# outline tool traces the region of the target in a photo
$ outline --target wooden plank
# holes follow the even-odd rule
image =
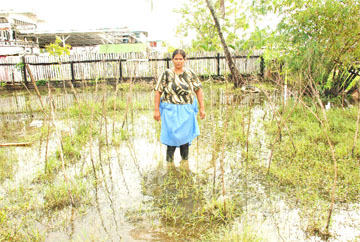
[[[29,146],[32,144],[29,142],[23,142],[21,143],[6,143],[0,144],[0,147],[4,147],[15,146]]]

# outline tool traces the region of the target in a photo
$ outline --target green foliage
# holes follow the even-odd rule
[[[42,79],[36,82],[37,87],[38,86],[45,86],[48,82],[48,80],[44,79]]]
[[[0,241],[21,241],[36,242],[40,242],[44,241],[44,235],[40,233],[37,229],[33,228],[28,228],[24,226],[12,223],[12,218],[10,218],[14,215],[8,213],[7,209],[0,208]]]
[[[114,109],[114,104],[117,111],[118,110],[125,110],[127,105],[127,101],[119,98],[115,98],[113,97],[107,100],[107,102],[106,107],[107,105],[107,110],[111,111],[112,110]]]
[[[84,117],[83,118],[82,121],[89,121],[92,111],[92,109],[94,109],[94,113],[100,113],[101,111],[101,103],[97,102],[98,103],[92,102],[79,102],[79,103],[70,107],[66,110],[69,116],[72,117],[76,118],[80,116]]]
[[[120,129],[118,133],[114,134],[114,136],[112,138],[112,144],[117,146],[121,144],[124,141],[128,141],[130,138],[130,132],[129,134],[128,130],[124,129]]]
[[[232,49],[237,50],[257,50],[262,48],[268,46],[270,41],[271,41],[270,36],[271,35],[268,31],[267,29],[261,29],[257,26],[256,26],[254,31],[249,34],[249,37],[241,40],[235,41],[235,45],[229,45]]]
[[[196,39],[192,41],[192,45],[194,49],[208,51],[213,51],[221,49],[221,44],[217,34],[217,32],[212,19],[208,12],[205,1],[199,0],[194,1],[190,1],[179,10],[177,12],[183,16],[182,20],[177,29],[177,34],[187,37],[192,31],[196,31]]]
[[[50,53],[50,55],[59,57],[63,55],[70,55],[70,50],[71,46],[69,44],[65,44],[61,42],[63,41],[58,37],[56,37],[55,43],[51,43],[51,44],[45,46],[46,51],[49,53]]]
[[[70,161],[70,162],[74,162],[82,157],[80,152],[81,150],[81,145],[78,141],[80,140],[70,136],[66,136],[62,138],[62,142],[64,155],[64,158]]]
[[[288,69],[289,76],[299,82],[305,80],[305,85],[307,85],[310,79],[313,79],[322,96],[326,96],[335,97],[349,86],[353,80],[347,80],[349,73],[346,71],[360,59],[360,39],[358,34],[360,31],[360,20],[358,17],[360,13],[360,3],[356,0],[348,0],[344,1],[330,0],[323,1],[307,0],[298,1],[288,0],[282,1],[254,1],[255,8],[260,13],[267,13],[270,11],[278,13],[282,18],[275,35],[269,50],[271,55],[270,60],[276,59],[281,63],[286,63],[282,70]],[[268,5],[264,8],[262,5]]]
[[[62,138],[62,146],[64,158],[66,162],[65,165],[68,165],[67,162],[73,163],[73,164],[80,160],[82,156],[81,151],[83,150],[90,139],[90,134],[94,135],[94,137],[97,133],[96,129],[90,130],[90,128],[89,124],[90,120],[82,120],[79,124],[75,132],[75,134],[71,135],[64,135]],[[56,153],[59,160],[60,151]]]
[[[223,225],[231,222],[235,214],[239,212],[240,208],[236,206],[236,202],[232,200],[226,200],[226,210],[222,199],[206,199],[204,195],[208,189],[206,177],[200,175],[196,175],[182,168],[178,170],[172,164],[168,164],[169,169],[167,173],[163,175],[157,175],[147,178],[147,183],[142,185],[146,194],[152,195],[154,198],[152,205],[156,208],[164,227],[165,227],[170,238],[193,240],[210,229],[216,230]]]
[[[133,85],[132,88],[133,91],[150,91],[154,89],[154,88],[153,84],[146,82],[136,82],[135,86],[133,83],[125,82],[123,83],[118,84],[118,87],[119,91],[129,91],[130,89],[130,85]],[[171,51],[170,53],[172,53]]]
[[[218,33],[208,8],[204,0],[197,0],[193,1],[189,1],[180,9],[175,11],[182,15],[182,19],[177,29],[177,34],[186,37],[195,34],[195,39],[192,40],[192,44],[191,51],[221,51],[222,47]],[[247,9],[246,1],[240,0],[228,0],[225,5],[225,11],[226,13],[221,25],[223,33],[226,39],[227,44],[231,45],[234,47],[239,40],[244,36],[245,32],[249,27],[249,13],[244,9]],[[215,8],[218,16],[222,16],[219,6]]]
[[[4,191],[6,191],[6,195],[1,198],[0,211],[0,241],[26,241],[37,242],[44,241],[44,235],[40,233],[34,222],[34,218],[38,218],[35,212],[39,207],[40,202],[36,201],[34,192],[28,187],[23,186],[22,184],[18,184],[16,188],[7,187]]]
[[[284,117],[290,116],[287,122],[289,130],[283,129],[281,132],[281,141],[275,144],[275,148],[271,165],[268,176],[269,180],[276,186],[282,187],[291,195],[295,197],[303,208],[302,214],[312,222],[311,230],[315,231],[323,228],[327,218],[325,214],[330,202],[334,176],[334,166],[328,142],[322,126],[316,118],[304,107],[300,105],[296,106],[291,113],[294,104],[290,104],[283,111]],[[357,182],[360,178],[360,173],[358,172],[360,152],[360,145],[357,143],[354,157],[351,156],[357,116],[357,108],[349,108],[345,110],[340,108],[333,108],[327,112],[327,118],[330,126],[328,131],[331,142],[334,146],[338,169],[337,184],[335,203],[355,203],[359,201],[360,187],[359,183]],[[266,126],[267,130],[272,137],[269,142],[273,142],[279,131],[275,120],[269,122]],[[314,112],[318,113],[321,111],[314,108]],[[267,171],[263,168],[264,173]]]
[[[17,70],[22,71],[24,67],[24,63],[22,62],[20,62],[16,64],[15,67]]]
[[[61,169],[62,163],[55,155],[50,155],[52,156],[48,157],[46,170],[44,173],[44,170],[38,171],[33,181],[35,183],[52,183],[55,179],[58,173]]]
[[[108,111],[113,111],[114,109],[114,104],[117,111],[118,110],[126,110],[127,107],[128,109],[128,111],[133,110],[147,110],[150,108],[147,104],[146,106],[143,100],[133,100],[130,102],[124,98],[125,99],[118,98],[114,98],[112,97],[107,100],[106,104],[105,104]]]
[[[52,210],[60,210],[68,206],[73,205],[75,207],[79,207],[83,204],[90,204],[89,192],[86,188],[85,184],[78,180],[76,181],[70,181],[67,185],[63,180],[61,183],[49,186],[45,191],[44,199],[45,201],[45,208]],[[74,203],[72,204],[72,198]]]
[[[142,187],[143,191],[139,202],[151,216],[150,221],[156,223],[161,222],[161,235],[164,240],[199,241],[266,241],[258,229],[246,223],[246,215],[242,212],[246,209],[251,217],[254,211],[283,220],[282,207],[278,207],[279,200],[299,212],[301,224],[306,224],[306,232],[311,235],[319,233],[319,229],[324,227],[327,215],[334,169],[326,138],[319,122],[304,106],[297,105],[294,112],[290,112],[294,104],[289,101],[288,106],[281,107],[279,111],[287,118],[289,132],[283,127],[280,141],[276,143],[271,167],[269,175],[264,165],[268,152],[266,147],[270,147],[279,131],[276,118],[272,117],[270,109],[264,116],[259,117],[259,106],[246,105],[252,102],[251,96],[232,90],[231,85],[215,83],[208,81],[203,84],[207,118],[199,122],[202,134],[194,143],[191,149],[194,153],[192,165],[207,165],[196,169],[196,173],[181,168],[169,167],[167,173],[162,166],[157,170],[140,168],[141,173],[131,173],[143,181]],[[107,121],[110,146],[101,148],[106,132],[99,127],[105,128],[103,102],[81,102],[66,110],[64,124],[71,124],[71,131],[62,131],[62,136],[65,159],[65,174],[68,178],[68,183],[63,182],[62,163],[57,154],[49,154],[46,173],[41,165],[35,179],[29,186],[25,187],[21,184],[15,184],[15,188],[4,187],[4,195],[1,199],[0,210],[0,241],[44,241],[45,237],[35,230],[39,223],[49,226],[44,229],[45,233],[63,230],[63,225],[69,224],[69,218],[75,225],[83,220],[78,213],[92,202],[92,197],[99,196],[98,211],[105,212],[103,219],[106,229],[115,226],[111,213],[124,211],[115,204],[128,195],[125,189],[117,193],[118,188],[125,188],[127,182],[131,190],[140,180],[124,177],[124,186],[117,182],[120,174],[116,164],[106,162],[114,162],[112,151],[117,151],[119,156],[119,167],[124,165],[124,172],[136,172],[126,150],[134,141],[134,152],[142,152],[142,147],[137,145],[137,139],[145,139],[157,148],[152,142],[159,139],[161,123],[152,121],[152,112],[133,112],[135,122],[128,122],[125,129],[120,128],[124,112],[125,104],[123,96],[114,99],[104,95]],[[336,207],[341,209],[341,205],[355,204],[359,201],[359,172],[360,145],[356,146],[354,158],[350,156],[357,116],[357,108],[339,109],[333,108],[327,111],[330,137],[335,148],[339,172],[336,193]],[[221,171],[218,167],[222,146],[225,152],[225,175],[226,197],[221,196]],[[139,209],[131,221],[137,224],[142,219],[149,220],[143,209]],[[92,133],[94,145],[100,145],[92,150],[95,165],[90,163],[90,153],[87,149]],[[267,136],[260,141],[258,137],[266,135],[257,131],[258,126],[262,127],[262,120],[267,121],[266,126]],[[7,160],[12,154],[0,149],[0,158]],[[250,127],[250,139],[246,139],[250,115],[255,122]],[[245,147],[248,140],[250,141],[249,152],[249,162],[243,162],[247,156]],[[154,158],[137,156],[140,162],[147,161],[154,162]],[[308,104],[314,112],[322,114],[309,100]],[[229,118],[226,134],[224,129],[225,117]],[[98,185],[92,194],[88,188],[94,184]],[[215,160],[210,160],[211,152],[218,156]],[[125,142],[130,145],[121,147],[113,147]],[[43,136],[48,134],[45,126],[41,131]],[[110,112],[116,104],[117,112]],[[116,121],[113,130],[111,118]],[[93,180],[94,172],[97,173],[97,180]],[[71,196],[74,200],[74,207],[71,206]],[[149,123],[149,127],[141,127],[145,123]],[[146,100],[152,95],[146,93]],[[129,108],[129,118],[133,110]],[[216,177],[211,173],[216,169]],[[86,150],[88,156],[82,157]],[[106,208],[110,211],[110,220]],[[114,189],[111,182],[116,182]],[[137,107],[136,100],[132,106]],[[227,138],[223,144],[224,134]],[[79,235],[75,231],[74,238]],[[126,204],[125,211],[129,209]],[[135,195],[130,191],[130,196]]]
[[[257,242],[268,241],[264,239],[259,234],[258,228],[254,228],[249,225],[244,225],[239,231],[235,230],[230,226],[227,225],[220,229],[216,231],[212,231],[204,236],[198,241],[205,242],[219,241],[224,242]],[[236,225],[240,227],[242,225]]]

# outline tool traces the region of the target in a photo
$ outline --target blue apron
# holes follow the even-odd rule
[[[198,105],[195,97],[192,104],[175,104],[160,102],[161,124],[161,132],[160,141],[164,144],[170,146],[174,146],[179,147],[179,146],[187,143],[191,144],[192,140],[200,134],[198,123],[196,117],[198,110]]]

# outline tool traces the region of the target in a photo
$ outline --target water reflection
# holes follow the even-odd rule
[[[205,177],[198,176],[189,169],[189,164],[185,161],[181,161],[178,166],[173,163],[166,163],[166,169],[159,169],[151,171],[144,176],[144,194],[152,197],[151,204],[152,206],[159,214],[162,225],[164,227],[168,230],[168,235],[163,235],[166,239],[163,241],[176,241],[180,238],[184,239],[194,237],[196,237],[204,231],[204,227],[199,224],[193,224],[192,221],[200,212],[206,201],[203,185],[206,181]]]
[[[17,94],[14,91],[14,94],[9,96],[0,96],[0,114],[9,114],[32,115],[42,111],[41,104],[38,97],[35,95],[31,95],[22,92]],[[45,109],[49,107],[51,102],[56,110],[63,110],[71,106],[77,101],[73,93],[62,93],[56,92],[52,94],[51,101],[48,94],[43,94],[41,97],[45,105]],[[87,102],[91,101],[96,102],[104,98],[107,100],[114,97],[114,92],[111,90],[100,93],[102,92],[79,91],[76,95],[78,101],[83,102]],[[132,101],[139,104],[141,109],[147,109],[151,107],[152,103],[148,92],[143,91],[139,91],[132,94]],[[126,100],[127,92],[118,92],[117,98],[121,100]],[[141,102],[137,101],[141,100]]]
[[[200,121],[202,135],[193,142],[190,151],[190,158],[188,162],[182,162],[179,154],[175,152],[175,163],[170,165],[165,162],[165,147],[159,143],[158,133],[159,129],[158,124],[152,120],[152,101],[150,92],[135,92],[132,101],[143,104],[139,109],[131,108],[126,119],[123,110],[118,111],[121,116],[109,116],[104,112],[91,124],[100,131],[98,136],[90,137],[82,148],[80,161],[68,166],[67,172],[75,177],[79,177],[87,183],[93,199],[92,205],[79,208],[68,208],[61,211],[54,211],[37,222],[47,241],[172,241],[171,233],[176,233],[178,237],[191,238],[206,232],[206,220],[195,226],[191,224],[193,217],[198,215],[205,216],[222,210],[219,202],[226,200],[229,206],[233,205],[243,212],[239,214],[240,224],[233,225],[241,227],[249,224],[257,229],[271,241],[303,241],[307,239],[299,212],[287,195],[276,192],[265,185],[263,180],[247,169],[247,163],[252,161],[251,152],[255,152],[263,165],[267,165],[269,153],[263,121],[272,118],[272,105],[263,94],[228,94],[221,89],[207,94],[213,103],[207,111],[209,118]],[[4,103],[12,103],[13,111],[1,109],[9,113],[1,115],[1,140],[5,141],[14,140],[19,141],[27,135],[40,133],[41,128],[48,125],[42,114],[35,111],[37,107],[26,105],[26,97],[17,96],[0,99]],[[7,185],[16,187],[20,184],[31,183],[38,171],[43,170],[46,151],[51,156],[57,151],[58,147],[54,134],[45,132],[34,142],[32,147],[15,149],[19,159],[18,173],[13,181],[8,181]],[[62,94],[54,102],[58,111],[56,123],[61,132],[68,133],[72,138],[80,121],[63,119],[60,110],[74,103],[73,94]],[[223,135],[216,132],[224,127],[224,119],[230,110],[231,117],[237,117],[236,122],[228,124],[230,132],[224,152],[224,166],[226,197],[221,196],[222,186],[220,163],[221,146],[216,143]],[[111,93],[79,93],[79,99],[100,101],[115,96]],[[44,184],[33,184],[33,189],[41,195]],[[341,213],[342,218],[347,219],[355,214]],[[119,93],[118,99],[126,100],[126,93]],[[219,216],[212,222],[221,224],[223,217]],[[182,227],[180,221],[188,222],[191,227]],[[275,95],[273,102],[277,102],[279,97]],[[333,221],[341,221],[336,216]],[[63,175],[60,171],[58,177]]]

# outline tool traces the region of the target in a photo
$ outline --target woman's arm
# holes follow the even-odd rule
[[[155,91],[154,109],[154,118],[156,121],[160,121],[160,113],[159,108],[161,95],[162,93],[158,91]]]
[[[204,119],[206,114],[205,111],[205,107],[203,99],[203,93],[202,88],[200,88],[196,91],[195,91],[199,104],[199,108],[200,118],[203,119]]]

